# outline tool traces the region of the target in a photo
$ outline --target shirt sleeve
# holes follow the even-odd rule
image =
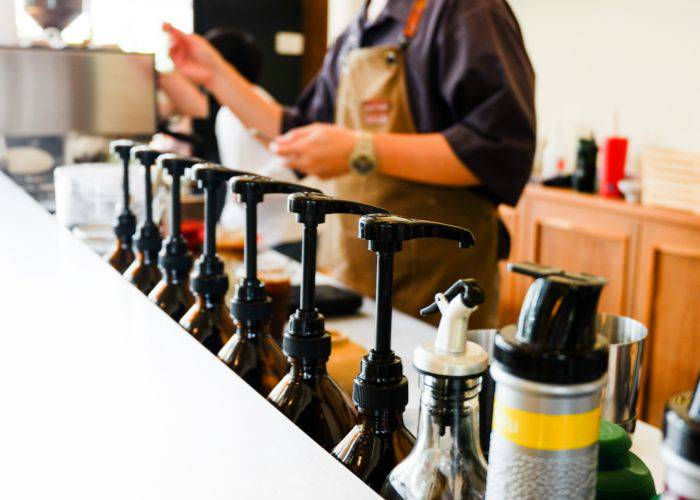
[[[442,132],[457,157],[500,200],[511,205],[516,204],[530,176],[536,143],[536,124],[534,102],[534,72],[525,49],[520,30],[512,13],[494,7],[454,13],[438,42],[439,85],[444,98],[453,114],[454,124]]]
[[[340,53],[348,34],[342,33],[327,53],[320,71],[305,88],[294,106],[286,107],[283,113],[281,128],[281,132],[285,133],[291,129],[307,125],[314,122],[334,123],[335,119],[335,104],[338,81],[338,61]]]

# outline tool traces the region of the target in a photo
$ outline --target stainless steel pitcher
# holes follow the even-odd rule
[[[603,390],[602,403],[602,418],[613,422],[623,427],[629,433],[634,432],[637,418],[637,404],[643,357],[648,330],[643,324],[631,318],[606,314],[599,314],[596,323],[597,332],[609,339],[609,360],[607,382]]]

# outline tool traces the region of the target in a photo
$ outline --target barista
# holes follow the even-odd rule
[[[320,72],[291,109],[259,99],[249,83],[223,61],[199,35],[186,35],[166,25],[172,39],[171,55],[179,70],[206,87],[248,126],[276,139],[271,145],[295,170],[323,179],[325,193],[384,207],[397,214],[465,226],[475,233],[477,248],[459,253],[439,240],[419,240],[396,256],[394,305],[414,316],[420,307],[433,301],[434,290],[445,289],[459,276],[475,277],[485,289],[487,300],[473,320],[477,327],[494,326],[497,320],[499,244],[504,242],[497,212],[498,203],[516,204],[529,177],[535,146],[534,75],[517,22],[506,0],[371,0],[331,47]],[[357,238],[356,221],[339,217],[328,221],[319,261],[338,278],[368,296],[374,293],[374,262],[363,241]]]

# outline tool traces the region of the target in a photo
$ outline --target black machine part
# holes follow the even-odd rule
[[[331,337],[325,330],[324,316],[315,308],[315,285],[318,225],[324,222],[327,214],[342,214],[363,215],[379,213],[386,214],[386,209],[346,200],[336,199],[317,192],[293,193],[288,199],[288,211],[297,215],[297,222],[304,224],[302,247],[302,277],[299,308],[291,315],[288,329],[284,336],[283,345],[284,352],[290,357],[312,359],[325,359],[329,357],[331,348]]]
[[[606,282],[604,278],[588,274],[571,274],[559,269],[529,263],[509,265],[509,270],[536,278],[529,290],[522,307],[516,332],[505,329],[500,332],[495,341],[494,357],[507,372],[524,379],[551,384],[581,384],[597,380],[607,372],[608,342],[605,337],[596,334],[595,323],[600,295]]]
[[[421,238],[436,238],[457,241],[459,248],[465,249],[476,245],[471,231],[456,226],[383,214],[364,215],[359,222],[359,237],[368,240],[369,249],[377,253],[376,276],[376,315],[375,348],[362,359],[360,372],[354,381],[352,398],[355,404],[361,408],[381,410],[403,410],[408,402],[408,383],[403,373],[401,359],[391,350],[391,337],[393,266],[394,254],[402,249],[403,242]]]

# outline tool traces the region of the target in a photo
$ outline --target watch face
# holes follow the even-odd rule
[[[361,174],[368,174],[374,169],[375,165],[372,159],[367,156],[362,155],[358,157],[353,160],[353,166],[356,171]]]

